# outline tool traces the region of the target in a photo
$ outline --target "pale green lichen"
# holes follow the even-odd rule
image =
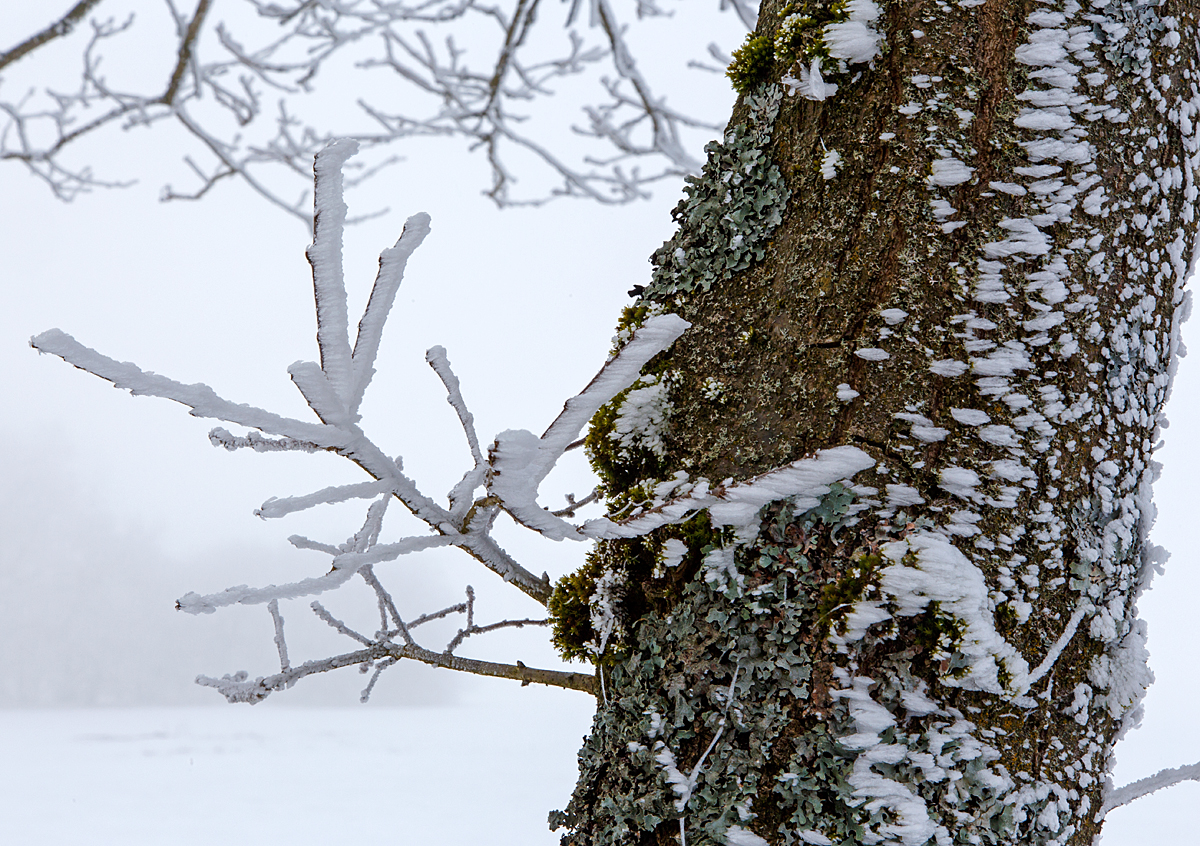
[[[739,135],[734,131],[722,142],[712,142],[706,147],[709,157],[700,176],[688,179],[684,198],[671,213],[680,228],[652,257],[652,280],[642,293],[643,298],[663,300],[680,293],[706,291],[764,258],[770,237],[782,221],[782,215],[791,194],[778,167],[760,142],[749,134]]]
[[[929,841],[957,846],[1020,843],[1035,846],[1063,841],[1064,787],[1005,769],[992,731],[979,728],[965,712],[935,698],[947,643],[958,637],[936,608],[900,628],[888,623],[856,640],[856,654],[833,648],[814,623],[835,597],[839,568],[854,570],[858,588],[845,591],[848,600],[873,579],[881,564],[869,550],[888,527],[855,524],[852,490],[838,486],[815,508],[797,515],[785,501],[765,508],[757,541],[734,550],[740,580],[708,580],[697,570],[671,607],[638,615],[625,658],[605,667],[608,694],[580,753],[580,782],[567,810],[550,814],[551,826],[570,829],[563,843],[591,846],[642,842],[665,825],[674,834],[682,820],[689,844],[725,844],[734,825],[773,844],[897,842],[899,827],[915,820],[929,831]],[[868,801],[890,783],[904,802]],[[892,717],[866,729],[861,719],[866,708]],[[871,655],[871,679],[859,676],[856,656]],[[711,743],[690,789],[679,788]],[[720,548],[721,538],[710,536],[700,555]]]
[[[1100,42],[1105,57],[1126,72],[1140,72],[1150,66],[1150,55],[1156,41],[1167,28],[1157,12],[1163,0],[1110,0],[1106,3],[1093,3],[1092,28],[1094,37]]]
[[[737,556],[748,575],[744,589],[730,582],[719,584],[695,575],[668,612],[641,616],[628,658],[607,668],[608,688],[615,696],[599,709],[593,730],[580,753],[581,774],[577,797],[565,811],[551,814],[551,826],[572,828],[571,843],[618,844],[684,815],[690,843],[721,843],[732,825],[758,830],[752,810],[756,796],[773,790],[778,766],[776,745],[789,721],[787,703],[807,701],[813,661],[804,623],[814,607],[811,591],[800,586],[818,579],[802,552],[777,546],[769,536],[758,548],[740,550]],[[849,758],[832,739],[850,729],[845,705],[834,705],[835,714],[811,722],[813,732],[825,740],[809,744],[821,758],[818,768],[846,768]],[[664,749],[688,772],[704,746],[718,730],[728,741],[716,745],[682,810],[663,764]],[[842,817],[858,817],[846,781],[834,779],[834,795],[825,799],[826,810]],[[785,504],[774,511],[776,534],[787,533],[791,524],[812,526],[821,521],[813,511],[794,521]],[[606,799],[597,805],[584,798],[592,790],[602,791]],[[718,547],[709,542],[700,553],[710,553]],[[781,750],[786,757],[793,754],[790,744]]]

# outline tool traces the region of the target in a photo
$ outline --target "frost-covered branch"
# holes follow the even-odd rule
[[[732,8],[748,31],[753,31],[757,23],[758,9],[758,3],[751,0],[721,0],[721,9]]]
[[[135,365],[117,361],[86,347],[61,330],[52,329],[32,338],[30,344],[40,352],[54,354],[76,367],[113,383],[114,387],[129,390],[131,394],[155,396],[175,401],[189,407],[191,416],[213,418],[312,444],[321,449],[339,449],[345,446],[346,434],[335,427],[303,422],[223,399],[207,386],[202,384],[187,385],[153,373],[143,371]]]
[[[642,367],[656,355],[669,347],[690,325],[679,316],[667,314],[648,319],[616,356],[608,362],[581,394],[567,401],[562,412],[539,439],[526,430],[509,430],[498,434],[489,459],[488,490],[517,522],[556,540],[571,537],[583,539],[580,530],[541,507],[537,501],[538,487],[599,408],[640,378]]]
[[[318,602],[311,603],[313,612],[330,627],[367,648],[295,666],[290,665],[283,637],[283,620],[274,601],[270,608],[275,625],[277,646],[281,661],[281,671],[277,674],[248,681],[248,673],[241,672],[218,679],[201,675],[196,680],[198,684],[215,688],[231,702],[257,703],[275,691],[290,687],[303,677],[356,665],[374,672],[361,698],[366,701],[381,673],[403,659],[415,660],[437,667],[493,677],[513,679],[525,684],[535,683],[595,693],[595,677],[587,674],[530,668],[522,662],[503,664],[460,657],[452,652],[470,634],[487,632],[507,627],[546,624],[543,620],[506,620],[482,627],[469,623],[467,628],[460,631],[443,652],[435,652],[415,644],[407,630],[429,618],[419,618],[406,627],[397,615],[398,630],[381,630],[373,640],[352,629],[331,614]],[[464,603],[444,611],[464,613],[468,605]],[[404,635],[399,644],[392,639],[398,634]],[[474,595],[468,587],[468,596]]]
[[[284,621],[278,606],[278,600],[273,600],[267,605],[273,621],[275,632],[274,641],[276,645],[280,660],[281,670],[286,671],[290,668],[290,664],[284,631]]]
[[[372,498],[387,492],[386,483],[375,481],[363,483],[329,487],[308,495],[280,499],[272,498],[263,503],[261,507],[255,511],[256,516],[264,518],[276,518],[311,508],[317,505],[341,502],[357,498]]]
[[[634,92],[632,97],[623,96],[620,85],[610,83],[606,86],[612,98],[612,104],[588,110],[592,125],[589,135],[609,139],[623,156],[659,152],[684,173],[699,173],[700,163],[685,150],[679,138],[680,126],[696,125],[691,119],[667,109],[664,102],[654,96],[648,82],[638,69],[625,41],[621,26],[607,0],[593,0],[594,15],[609,42],[614,66],[621,80],[626,81]],[[642,149],[632,138],[632,130],[644,121],[650,125],[650,139]],[[615,126],[612,119],[623,107],[631,107],[642,112],[638,116]],[[719,130],[719,125],[703,125],[708,129]]]
[[[474,425],[474,418],[468,409],[462,396],[459,382],[452,370],[445,349],[439,345],[429,349],[426,354],[426,360],[437,374],[447,389],[447,401],[454,409],[464,431],[474,464],[472,468],[465,473],[461,480],[449,493],[450,509],[456,516],[462,516],[471,505],[470,495],[484,480],[486,473],[486,466],[479,444]]]
[[[505,628],[522,628],[527,625],[540,626],[550,625],[548,619],[535,620],[531,619],[504,620],[483,626],[477,625],[474,621],[474,609],[475,595],[473,589],[469,584],[466,589],[467,600],[453,609],[459,613],[465,613],[467,617],[466,626],[458,631],[454,638],[447,644],[444,652],[450,655],[467,638],[473,635],[483,634]]]
[[[83,51],[82,81],[79,90],[70,94],[49,90],[45,93],[53,105],[45,110],[28,109],[29,97],[16,104],[0,101],[0,110],[7,114],[9,122],[0,133],[0,158],[21,161],[36,175],[43,179],[57,196],[66,201],[93,187],[110,187],[122,184],[94,179],[89,168],[71,169],[61,163],[62,154],[67,147],[105,127],[119,123],[125,128],[150,125],[182,107],[181,92],[191,74],[196,72],[193,54],[212,0],[200,0],[191,19],[183,19],[168,2],[178,41],[175,60],[160,94],[124,92],[112,87],[101,71],[100,47],[105,41],[117,38],[131,29],[134,19],[132,15],[119,25],[110,20],[92,23],[92,36]],[[67,35],[96,3],[80,3],[56,24],[9,52],[25,55],[55,38]],[[56,133],[52,141],[39,144],[30,139],[43,135],[30,129],[53,123]],[[17,143],[10,147],[10,129]],[[198,92],[193,89],[182,100]]]
[[[313,601],[310,606],[316,616],[332,628],[341,634],[368,646],[372,644],[371,640],[350,628],[342,621],[334,617],[319,602]]]
[[[90,138],[109,129],[175,124],[189,140],[180,152],[188,187],[162,189],[163,200],[201,199],[220,182],[235,179],[284,212],[311,226],[304,200],[292,200],[314,154],[335,137],[353,137],[378,152],[359,179],[401,159],[392,149],[410,139],[435,136],[460,139],[486,156],[491,173],[487,194],[500,206],[538,204],[557,196],[585,197],[607,204],[639,199],[654,181],[697,172],[700,147],[721,127],[716,115],[691,115],[668,106],[668,90],[679,83],[674,74],[641,70],[631,45],[638,30],[653,26],[658,40],[677,32],[671,16],[694,14],[683,5],[669,13],[646,0],[588,0],[586,15],[579,4],[547,4],[532,0],[426,0],[268,3],[253,0],[221,5],[199,0],[189,15],[169,0],[122,21],[92,17],[89,28],[77,26],[99,7],[99,0],[81,0],[58,20],[0,54],[0,69],[24,58],[14,89],[34,93],[14,99],[0,93],[0,159],[22,163],[63,200],[98,187],[128,184],[128,180],[102,177],[86,163]],[[697,40],[697,50],[715,35],[736,39],[754,26],[757,5],[749,0],[720,0],[721,16]],[[48,43],[75,45],[79,59],[78,84],[68,89],[43,83],[51,67],[32,60]],[[132,73],[106,71],[106,56],[136,51],[133,38],[173,42],[170,58]],[[344,108],[347,73],[354,74],[353,91],[370,91],[349,115]],[[566,92],[577,99],[568,108],[544,109],[545,99]],[[513,185],[529,172],[531,188],[517,195]],[[581,113],[587,127],[572,127]]]
[[[714,525],[737,527],[755,525],[758,511],[769,502],[791,497],[797,508],[814,508],[821,497],[830,491],[830,486],[874,465],[875,461],[858,447],[841,446],[819,451],[813,456],[737,484],[712,487],[707,481],[688,482],[685,478],[665,483],[660,496],[624,519],[605,517],[587,521],[580,529],[583,534],[596,538],[638,537],[662,526],[680,524],[702,510],[708,510]]]
[[[353,346],[341,251],[347,208],[343,200],[344,167],[359,145],[352,140],[329,144],[315,159],[315,233],[307,254],[312,267],[319,362],[296,362],[287,371],[319,423],[300,420],[224,399],[206,385],[182,383],[93,351],[57,329],[32,338],[32,345],[134,393],[163,397],[187,406],[193,416],[214,418],[258,431],[242,437],[216,427],[208,436],[215,446],[263,451],[333,451],[360,467],[369,478],[298,495],[268,498],[255,513],[263,519],[280,519],[324,505],[369,500],[362,525],[341,544],[295,535],[288,539],[295,547],[322,553],[328,563],[320,572],[285,584],[239,585],[211,594],[186,593],[176,607],[190,613],[210,613],[232,605],[265,605],[272,619],[281,672],[249,682],[245,675],[200,679],[234,701],[255,701],[308,675],[355,664],[373,673],[363,696],[367,696],[382,672],[404,658],[467,672],[591,691],[597,682],[590,676],[479,661],[455,653],[469,639],[507,629],[547,625],[547,619],[529,616],[477,623],[474,590],[468,586],[465,600],[406,620],[375,566],[435,548],[457,547],[543,606],[549,602],[549,575],[538,576],[507,554],[490,534],[499,514],[507,513],[520,525],[553,541],[640,536],[707,510],[714,526],[732,528],[737,536],[756,528],[761,507],[787,497],[798,508],[813,508],[833,487],[875,463],[867,454],[852,446],[835,447],[740,483],[715,486],[682,473],[654,487],[654,499],[637,510],[577,524],[569,522],[597,493],[555,512],[539,503],[539,487],[597,412],[640,380],[644,369],[690,327],[674,314],[648,314],[579,394],[570,399],[540,437],[525,429],[500,432],[485,456],[459,382],[442,347],[433,347],[425,356],[444,386],[468,443],[469,467],[441,504],[404,473],[401,457],[386,454],[362,428],[358,410],[371,379],[385,326],[410,256],[431,230],[427,214],[410,217],[395,245],[385,252]],[[304,597],[324,624],[355,643],[356,651],[296,665],[286,645],[281,604]],[[344,587],[359,575],[373,593],[379,616],[375,630],[336,617],[315,597]],[[439,652],[420,644],[414,634],[416,628],[460,614],[466,619]],[[386,517],[390,503],[400,503],[427,530],[386,539]],[[705,760],[704,755],[689,778],[695,781]]]
[[[315,159],[315,232],[307,254],[312,267],[319,362],[296,362],[287,372],[320,423],[303,421],[224,399],[206,385],[181,383],[93,351],[57,329],[33,337],[30,344],[133,393],[163,397],[187,406],[193,416],[213,418],[258,430],[242,438],[218,427],[209,432],[211,443],[228,449],[249,448],[259,451],[333,451],[359,466],[370,478],[360,482],[326,487],[311,493],[267,499],[254,513],[264,519],[278,519],[330,504],[369,499],[363,524],[346,541],[334,544],[293,534],[291,544],[329,556],[325,571],[292,582],[261,586],[239,585],[211,594],[186,593],[176,606],[189,613],[210,613],[232,605],[266,605],[273,622],[282,673],[261,684],[240,679],[207,680],[231,698],[252,701],[305,675],[355,663],[376,668],[366,695],[381,671],[404,657],[471,672],[590,690],[576,675],[475,661],[453,654],[467,639],[510,628],[547,625],[547,619],[527,617],[476,623],[474,589],[467,587],[466,601],[405,621],[375,566],[434,548],[458,547],[543,606],[549,601],[549,576],[537,576],[508,555],[490,535],[498,513],[507,512],[520,524],[552,540],[585,540],[589,535],[564,519],[597,498],[595,493],[555,514],[538,504],[538,487],[597,410],[632,385],[650,359],[667,349],[689,324],[674,315],[653,316],[637,329],[578,396],[571,398],[540,438],[527,431],[503,431],[485,458],[459,384],[443,348],[431,348],[426,358],[442,382],[468,441],[471,466],[440,505],[403,472],[401,459],[384,453],[360,427],[359,407],[372,376],[384,329],[410,256],[430,231],[428,215],[411,216],[395,246],[385,252],[352,349],[341,251],[347,209],[343,197],[345,163],[359,146],[352,140],[329,144]],[[346,586],[358,574],[375,594],[380,624],[373,635],[334,616],[318,601],[310,604],[321,621],[368,651],[295,666],[290,662],[280,603],[324,594]],[[458,613],[467,618],[440,653],[419,645],[412,632],[417,627]],[[382,541],[388,505],[399,501],[428,531]]]
[[[1165,769],[1153,775],[1136,781],[1112,791],[1107,797],[1099,815],[1101,818],[1113,809],[1125,805],[1159,790],[1187,781],[1200,781],[1200,763],[1175,768]]]
[[[220,446],[231,452],[240,449],[249,448],[257,452],[292,451],[315,452],[323,448],[315,443],[289,438],[269,438],[252,431],[245,436],[235,436],[227,430],[221,427],[216,427],[209,432],[210,442],[215,446]]]

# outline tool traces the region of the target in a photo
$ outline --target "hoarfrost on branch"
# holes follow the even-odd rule
[[[230,605],[266,604],[274,622],[281,663],[279,674],[249,680],[245,674],[197,680],[235,701],[255,702],[305,676],[353,664],[376,669],[376,675],[402,658],[469,672],[590,691],[595,683],[590,675],[499,664],[460,657],[454,652],[467,638],[504,628],[547,624],[545,619],[504,620],[484,625],[475,623],[474,589],[466,587],[467,600],[413,620],[404,619],[373,569],[378,565],[433,547],[456,546],[544,607],[551,590],[548,575],[537,576],[506,553],[490,533],[500,511],[551,540],[585,540],[594,533],[565,519],[594,496],[553,513],[538,502],[538,487],[599,408],[635,383],[645,363],[670,346],[690,325],[672,313],[649,318],[539,437],[519,429],[500,433],[485,457],[445,349],[434,346],[425,357],[443,383],[465,435],[473,464],[440,505],[403,472],[400,458],[386,455],[360,427],[359,406],[372,379],[383,330],[410,256],[431,230],[427,214],[410,216],[396,245],[382,252],[378,273],[352,347],[340,250],[347,211],[343,198],[343,165],[359,148],[353,139],[330,143],[315,159],[315,236],[307,252],[313,271],[320,363],[299,361],[288,368],[290,377],[320,422],[305,422],[223,399],[205,384],[184,384],[99,354],[58,329],[45,332],[30,340],[37,350],[53,354],[132,393],[163,397],[186,405],[193,416],[213,418],[259,431],[237,437],[221,427],[211,430],[210,441],[227,449],[332,451],[357,464],[371,480],[265,501],[255,514],[269,520],[330,503],[359,499],[371,500],[361,529],[344,543],[332,544],[297,536],[289,539],[295,547],[328,553],[331,566],[326,573],[282,585],[238,586],[211,595],[187,594],[179,599],[177,608],[190,613],[210,613]],[[378,631],[366,636],[334,617],[318,602],[311,603],[315,615],[363,648],[330,658],[293,665],[288,656],[279,601],[316,596],[339,588],[358,576],[375,592],[380,615]],[[411,634],[418,625],[452,615],[465,616],[465,624],[441,651],[426,649]],[[428,527],[428,533],[380,543],[386,510],[396,500]]]

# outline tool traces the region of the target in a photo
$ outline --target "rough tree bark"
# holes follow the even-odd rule
[[[681,230],[655,257],[654,279],[623,318],[623,328],[668,309],[694,326],[594,422],[588,444],[615,513],[630,514],[703,479],[740,481],[833,447],[857,446],[874,464],[845,484],[822,487],[820,504],[772,501],[748,530],[716,529],[704,514],[639,539],[605,541],[555,592],[556,640],[568,654],[598,653],[605,695],[580,756],[580,780],[570,806],[552,816],[568,843],[893,844],[1089,844],[1100,833],[1114,741],[1137,721],[1149,673],[1135,600],[1164,556],[1147,543],[1154,449],[1188,301],[1181,288],[1193,254],[1199,108],[1196,4],[1085,0],[977,0],[872,4],[768,1],[733,71],[743,90],[725,138],[677,211]],[[872,59],[862,45],[880,35]]]

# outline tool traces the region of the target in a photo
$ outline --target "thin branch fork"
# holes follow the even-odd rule
[[[312,602],[310,607],[317,617],[341,634],[367,647],[353,654],[362,660],[355,661],[365,673],[374,665],[375,672],[360,697],[365,703],[382,672],[406,657],[456,671],[516,679],[524,684],[535,683],[579,689],[587,675],[529,668],[521,661],[508,665],[462,658],[453,654],[455,648],[467,637],[505,628],[548,624],[547,620],[506,620],[483,626],[474,623],[474,590],[468,585],[466,601],[430,614],[425,614],[406,625],[396,609],[391,597],[378,581],[369,566],[360,571],[364,579],[375,589],[380,601],[382,629],[373,640],[356,631],[334,616],[319,602]],[[232,702],[258,702],[272,690],[289,687],[306,675],[348,666],[343,656],[308,662],[297,669],[291,666],[284,631],[284,621],[276,598],[267,603],[275,631],[275,643],[280,659],[280,673],[265,680],[260,678],[248,683],[245,675],[226,676],[219,680],[204,676],[197,677],[197,683],[215,687]],[[420,646],[411,638],[410,629],[453,613],[466,613],[467,623],[440,654]],[[396,624],[396,631],[387,631],[387,618],[389,611]],[[389,639],[393,634],[400,634],[405,642],[397,645]],[[380,648],[386,651],[386,658],[376,654]]]

